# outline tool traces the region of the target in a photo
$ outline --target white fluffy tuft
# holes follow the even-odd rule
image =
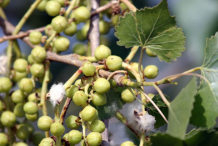
[[[7,56],[5,54],[1,54],[3,55],[0,55],[0,75],[4,75],[3,76],[6,74],[7,70]]]
[[[49,99],[53,106],[56,107],[54,106],[62,100],[63,97],[64,99],[65,93],[65,89],[63,85],[63,83],[59,83],[57,84],[53,84],[51,88],[50,87],[49,95],[50,93],[50,97]]]

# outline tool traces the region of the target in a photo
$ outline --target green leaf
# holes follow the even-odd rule
[[[106,92],[107,98],[107,104],[102,106],[95,106],[93,105],[98,111],[99,118],[102,120],[108,119],[114,116],[116,112],[116,111],[120,110],[125,103],[122,101],[121,97],[121,93],[117,91],[112,88],[111,88],[109,92],[107,94]]]
[[[169,119],[168,117],[169,122],[167,132],[168,133],[178,138],[184,139],[187,127],[189,123],[189,119],[191,116],[191,112],[193,108],[194,99],[197,89],[197,82],[195,77],[193,77],[193,78],[189,83],[177,96],[171,103],[169,109]]]
[[[156,127],[154,128],[158,128],[164,125],[165,124],[167,123],[165,121],[153,105],[149,102],[147,105],[148,110],[149,109],[148,111],[150,115],[154,116],[156,121],[154,126]],[[160,109],[165,116],[166,117],[168,117],[168,108],[167,106],[163,101],[160,95],[155,95],[152,99],[154,102]],[[169,101],[169,97],[165,95],[165,96]]]
[[[125,15],[124,17],[120,18],[120,21],[116,28],[115,27],[116,31],[115,35],[119,38],[118,45],[124,46],[128,48],[130,47],[137,46],[150,49],[153,54],[156,54],[161,61],[163,60],[166,62],[171,62],[171,60],[176,60],[177,57],[181,56],[181,52],[185,50],[184,46],[183,48],[185,38],[182,30],[176,27],[176,23],[175,18],[170,15],[167,5],[167,0],[163,0],[160,4],[153,8],[145,8],[141,10],[137,10],[135,13],[131,12]]]
[[[177,138],[174,137],[166,133],[156,133],[158,134],[154,134],[150,136],[151,140],[152,146],[183,146],[183,141],[181,139]]]

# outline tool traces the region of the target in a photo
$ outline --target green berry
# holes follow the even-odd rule
[[[81,83],[81,79],[79,79],[75,81],[74,85],[79,86],[83,86],[82,81]]]
[[[25,103],[24,106],[24,112],[28,114],[36,114],[38,110],[38,105],[37,107],[36,103],[30,101],[30,102]]]
[[[55,136],[60,136],[65,132],[65,128],[61,123],[57,122],[53,123],[52,122],[50,129],[51,134]]]
[[[97,132],[101,133],[104,132],[105,128],[105,124],[100,120],[94,120],[91,124],[90,128],[92,132]]]
[[[31,79],[27,78],[22,78],[24,79],[21,79],[19,83],[19,87],[21,91],[26,92],[28,93],[32,91],[34,86],[33,87],[33,83]]]
[[[63,31],[67,28],[67,23],[68,25],[66,18],[62,16],[55,16],[57,17],[53,18],[51,24],[54,30],[58,33],[62,32]]]
[[[80,31],[77,31],[76,36],[77,40],[81,41],[85,41],[86,39],[86,34],[84,37],[82,30],[78,30]]]
[[[16,121],[16,117],[14,113],[10,111],[4,111],[1,116],[1,122],[3,126],[9,127],[13,127],[15,125]]]
[[[12,86],[12,83],[9,78],[5,77],[0,77],[0,92],[4,92],[2,93],[7,92],[11,89]]]
[[[16,59],[14,63],[14,69],[19,72],[26,72],[28,64],[26,60],[21,58],[17,59]]]
[[[93,107],[89,105],[87,106],[83,109],[81,113],[82,117],[81,118],[85,121],[92,121],[96,119],[98,115],[97,110]]]
[[[93,76],[95,73],[96,68],[95,67],[92,63],[88,61],[89,62],[85,62],[82,67],[83,74],[86,76]]]
[[[37,45],[41,43],[42,33],[38,31],[34,31],[29,34],[29,39],[30,41],[33,45]]]
[[[12,80],[16,82],[20,81],[21,79],[27,77],[27,72],[18,72],[14,70],[11,72],[12,76]]]
[[[2,112],[4,108],[4,105],[2,101],[0,99],[0,112]]]
[[[75,22],[71,22],[71,23],[66,26],[68,27],[64,30],[64,34],[65,34],[69,36],[73,36],[77,31],[77,26]]]
[[[45,9],[48,14],[49,15],[51,16],[55,16],[59,14],[61,9],[61,6],[58,2],[54,1],[48,1],[46,4]]]
[[[88,134],[87,139],[89,146],[99,146],[100,145],[102,141],[102,137],[100,133],[96,132],[92,132]]]
[[[101,46],[98,46],[95,50],[94,54],[96,59],[99,61],[105,59],[109,56],[111,55],[111,51],[109,47],[108,49],[108,47],[104,45],[99,45]]]
[[[35,63],[31,66],[30,70],[31,74],[36,77],[42,77],[44,74],[45,73],[44,66],[42,63]]]
[[[68,140],[69,133],[66,133],[63,137],[62,139],[66,140],[67,142]]]
[[[39,118],[37,124],[39,128],[40,129],[44,131],[49,131],[52,123],[53,123],[53,119],[48,116],[43,116]]]
[[[34,132],[34,128],[32,124],[30,122],[26,121],[23,123],[21,124],[25,126],[26,126],[30,134],[32,134]]]
[[[133,95],[132,94],[129,90],[130,89],[126,89],[122,91],[121,96],[122,100],[127,103],[131,103],[135,100],[135,96]],[[131,89],[134,94],[135,94],[135,91],[132,89]]]
[[[84,55],[86,52],[86,45],[82,44],[77,44],[75,45],[74,45],[73,49],[73,53],[80,55]]]
[[[159,71],[157,67],[158,66],[153,65],[149,65],[145,67],[144,72],[144,76],[149,79],[153,79],[157,77]]]
[[[120,145],[123,146],[135,146],[135,144],[134,143],[130,141],[125,141],[127,142],[124,142]]]
[[[50,145],[54,146],[55,144],[54,140],[51,138],[50,137],[42,139],[41,144],[40,142],[39,146],[52,146]]]
[[[11,100],[15,103],[23,103],[25,99],[25,95],[24,95],[23,91],[19,90],[17,90],[13,92],[11,96]]]
[[[32,54],[28,55],[28,59],[27,59],[29,64],[32,64],[36,62],[34,60],[31,55]]]
[[[38,94],[34,92],[34,93],[29,94],[28,99],[28,101],[34,102],[38,102],[40,100],[38,99],[37,98],[36,94]]]
[[[35,114],[25,114],[26,119],[33,122],[37,120],[38,118],[38,112]]]
[[[17,104],[14,108],[13,113],[18,117],[24,117],[25,115],[25,111],[24,113],[23,106],[25,106],[21,103]]]
[[[54,45],[57,51],[62,52],[68,50],[70,43],[69,39],[65,37],[61,36],[60,36],[54,41]]]
[[[35,62],[40,63],[44,61],[46,57],[46,53],[45,49],[39,46],[37,46],[31,51],[31,55]]]
[[[111,22],[115,27],[119,21],[120,15],[113,15],[111,18]]]
[[[45,33],[47,36],[51,36],[54,31],[54,30],[51,24],[50,24],[48,25],[47,25],[45,29]]]
[[[18,125],[17,128],[16,133],[16,137],[22,140],[26,140],[29,136],[30,134],[27,127],[23,125]]]
[[[109,81],[105,80],[107,79],[102,78],[98,78],[94,83],[94,87],[95,91],[102,94],[108,92],[110,89],[110,85]]]
[[[22,142],[18,142],[14,145],[17,146],[28,146],[26,143]]]
[[[92,99],[92,103],[97,106],[101,106],[106,104],[107,102],[107,98],[106,94],[101,94],[97,92],[95,92]]]
[[[68,140],[70,144],[74,145],[80,143],[80,142],[82,139],[82,133],[80,131],[76,130],[71,130],[68,135]]]
[[[79,90],[77,86],[75,85],[71,85],[70,88],[69,87],[66,91],[66,96],[70,98],[74,98],[73,97],[75,93],[75,92]]]
[[[76,20],[77,21],[81,22],[85,22],[86,20],[90,18],[91,14],[90,15],[90,10],[87,8],[83,6],[81,6],[77,8],[74,12],[74,16]]]
[[[9,140],[8,139],[7,135],[3,133],[0,132],[0,146],[6,146],[7,145]]]
[[[99,23],[99,30],[101,35],[105,35],[109,33],[110,29],[110,23],[106,22],[107,21],[100,20]]]
[[[10,2],[10,0],[2,0],[0,4],[1,9],[2,8],[5,8],[7,5],[8,7],[8,5]]]
[[[61,6],[62,7],[66,6],[65,5],[65,0],[54,0],[52,1],[57,1]]]
[[[138,73],[138,63],[137,62],[134,62],[130,63],[130,66],[132,66],[134,70]],[[133,79],[135,79],[135,77],[129,70],[128,72],[129,76]],[[143,66],[141,64],[141,72],[143,70]]]
[[[149,49],[146,48],[146,54],[151,57],[156,57],[156,55],[152,53]]]
[[[40,132],[34,132],[32,137],[31,140],[34,145],[38,146],[42,140],[44,138],[45,138],[44,134],[43,134]]]
[[[68,116],[68,117],[65,122],[67,127],[71,129],[78,129],[79,126],[76,122],[77,117],[72,115]]]
[[[123,10],[121,11],[126,10],[129,8],[125,5],[127,4],[121,3],[119,4],[121,9]]]
[[[74,103],[78,106],[83,106],[87,105],[88,96],[82,91],[76,91],[73,97],[73,99]]]
[[[119,70],[122,66],[122,62],[123,62],[121,58],[118,56],[112,55],[108,57],[107,56],[106,63],[107,67],[112,71],[114,71]]]
[[[48,0],[42,0],[38,5],[36,8],[38,10],[42,12],[46,11],[45,10],[45,8],[47,1]]]

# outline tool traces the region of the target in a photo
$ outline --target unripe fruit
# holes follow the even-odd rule
[[[73,98],[74,94],[78,91],[79,91],[78,87],[75,85],[71,85],[70,88],[69,87],[66,91],[66,96],[70,98]]]
[[[57,17],[53,18],[51,24],[54,30],[58,33],[62,32],[63,31],[67,28],[67,23],[68,25],[66,18],[62,16],[55,16]]]
[[[96,59],[99,61],[105,59],[109,56],[111,55],[111,51],[109,47],[108,49],[108,47],[104,45],[99,45],[101,46],[98,46],[95,50],[94,54]]]
[[[144,76],[149,79],[155,79],[153,78],[157,77],[159,71],[158,70],[157,66],[153,65],[149,65],[145,67],[144,72]]]
[[[22,140],[26,140],[29,136],[30,134],[27,127],[23,125],[18,125],[17,128],[16,133],[16,137]]]
[[[44,48],[37,46],[31,51],[31,55],[35,62],[40,63],[44,61],[46,57],[46,52]]]
[[[121,3],[119,4],[121,9],[123,10],[121,11],[126,10],[129,8],[125,5],[127,4]]]
[[[84,55],[86,52],[86,45],[82,44],[76,44],[73,48],[73,53],[80,55]]]
[[[66,140],[67,141],[68,141],[68,137],[69,133],[66,133],[63,137],[62,139]]]
[[[12,85],[12,83],[9,78],[5,77],[0,77],[0,92],[4,92],[3,93],[7,92],[11,89]]]
[[[28,146],[26,143],[22,142],[18,142],[14,145],[17,146]]]
[[[84,36],[84,32],[83,34],[82,30],[78,30],[76,34],[76,36],[77,40],[81,41],[85,41],[86,40],[86,36],[87,32]]]
[[[134,143],[130,141],[125,141],[127,142],[124,142],[120,145],[123,146],[135,146],[135,144]]]
[[[31,74],[36,77],[42,77],[44,74],[45,73],[44,66],[42,63],[35,63],[31,66],[30,70]]]
[[[6,146],[8,143],[8,138],[6,134],[2,133],[0,133],[0,146]]]
[[[17,90],[13,92],[11,96],[11,100],[15,103],[23,103],[25,99],[25,95],[24,94],[21,90]]]
[[[65,0],[52,0],[58,2],[61,6],[62,7],[66,6],[65,5]]]
[[[49,116],[43,116],[39,118],[37,124],[39,128],[40,129],[44,131],[49,131],[52,123],[53,123],[52,117],[51,119]]]
[[[34,102],[38,102],[39,100],[38,101],[36,94],[38,94],[34,92],[34,93],[29,94],[28,99],[28,101]]]
[[[77,8],[74,12],[74,14],[76,21],[83,22],[84,22],[89,18],[90,18],[91,15],[89,9],[83,6],[81,6]]]
[[[58,2],[54,1],[48,1],[46,4],[45,9],[48,14],[49,15],[51,16],[55,16],[59,14],[61,9],[61,6]]]
[[[94,83],[94,87],[95,91],[102,94],[108,92],[110,89],[110,85],[109,81],[105,80],[107,79],[102,78],[98,78]]]
[[[36,8],[38,10],[42,12],[46,11],[45,10],[45,8],[47,1],[48,0],[42,0],[38,5]]]
[[[24,117],[25,115],[25,113],[23,109],[23,105],[24,104],[21,103],[17,104],[14,108],[13,113],[18,117]]]
[[[76,130],[71,130],[68,135],[68,140],[70,144],[74,145],[80,143],[80,142],[82,139],[82,133],[80,131]]]
[[[16,59],[14,63],[14,69],[19,72],[26,72],[28,63],[27,62],[25,59],[19,58],[20,59]]]
[[[99,23],[99,30],[101,35],[105,35],[109,33],[110,29],[110,23],[106,22],[107,21],[100,20]]]
[[[126,89],[122,91],[121,96],[122,100],[127,103],[131,103],[135,100],[135,96],[128,90],[130,89]],[[132,89],[131,89],[134,94],[135,94],[135,91]]]
[[[61,36],[60,36],[54,41],[54,45],[57,51],[62,52],[68,50],[70,43],[69,39],[65,37]]]
[[[37,131],[36,133],[35,131],[31,139],[31,140],[34,145],[38,146],[40,142],[41,142],[43,138],[45,138],[44,134],[42,134],[42,133]]]
[[[81,118],[85,121],[92,121],[96,119],[98,115],[98,114],[97,110],[93,107],[89,105],[87,106],[83,109],[81,113],[82,117]]]
[[[48,138],[44,138],[41,142],[49,142],[51,146],[52,145],[55,145],[55,143],[53,139],[49,137]]]
[[[5,8],[7,5],[8,7],[8,5],[10,2],[10,0],[2,0],[0,4],[1,9],[2,8]]]
[[[21,79],[27,77],[27,72],[18,72],[14,70],[11,72],[12,76],[12,80],[16,82],[20,81]]]
[[[94,120],[91,124],[90,128],[92,132],[97,132],[102,133],[105,129],[105,124],[100,120]]]
[[[88,61],[89,62],[85,62],[82,67],[83,74],[86,76],[93,76],[95,73],[96,68],[95,67],[92,63]]]
[[[60,136],[65,132],[65,128],[61,123],[57,122],[56,122],[52,124],[51,123],[50,131],[52,135],[56,136]]]
[[[38,112],[35,114],[25,114],[26,119],[33,122],[37,120],[38,118]]]
[[[77,26],[75,22],[71,22],[71,23],[66,26],[68,27],[64,30],[64,34],[65,34],[69,36],[73,36],[77,31]]]
[[[29,64],[32,64],[36,62],[34,60],[31,55],[32,54],[28,55],[28,59],[27,59]]]
[[[113,15],[111,18],[111,22],[115,27],[119,21],[120,15]]]
[[[99,146],[100,145],[102,141],[102,137],[100,133],[96,132],[92,132],[88,134],[87,139],[89,146]]]
[[[38,110],[38,105],[37,107],[36,103],[32,102],[28,102],[24,104],[24,109],[25,113],[30,114],[36,114]]]
[[[146,54],[151,57],[156,57],[156,55],[151,52],[147,47],[146,50]]]
[[[0,112],[2,112],[4,108],[4,105],[2,101],[0,99]]]
[[[21,79],[19,83],[19,87],[21,91],[26,92],[28,93],[32,91],[33,88],[33,84],[31,79],[27,78],[22,78],[24,79]]]
[[[108,57],[107,56],[106,63],[106,64],[109,70],[110,69],[112,71],[114,71],[119,70],[122,66],[122,62],[123,62],[121,58],[118,56],[112,55]]]
[[[51,36],[51,35],[54,31],[54,30],[51,24],[47,25],[45,29],[45,33],[47,36]]]
[[[131,65],[138,74],[138,63],[137,62],[134,62],[130,63],[130,67]],[[129,70],[128,72],[129,76],[133,79],[135,79],[135,77]],[[143,66],[141,64],[141,71],[143,71]]]
[[[77,117],[72,115],[68,116],[68,117],[65,122],[67,127],[71,129],[77,129],[79,126],[76,122]]]
[[[37,45],[41,43],[42,33],[38,31],[34,31],[29,34],[29,39],[30,41],[33,45]]]
[[[13,127],[14,126],[16,122],[16,118],[15,114],[10,111],[4,111],[1,116],[1,122],[3,126],[9,127]]]
[[[97,92],[96,91],[93,95],[92,102],[94,105],[99,106],[105,105],[107,102],[107,98],[106,94],[101,94]]]
[[[87,105],[88,96],[82,91],[76,91],[73,97],[73,99],[74,103],[78,106],[83,106]]]
[[[83,86],[82,81],[81,83],[81,79],[79,79],[75,81],[74,85],[79,86]]]

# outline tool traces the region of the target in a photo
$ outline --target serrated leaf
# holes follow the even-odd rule
[[[163,60],[166,62],[171,62],[171,60],[176,60],[177,57],[181,56],[181,52],[185,50],[184,46],[183,48],[185,38],[183,34],[181,29],[177,28],[175,22],[176,24],[175,18],[170,15],[167,5],[167,0],[163,0],[160,4],[153,8],[145,8],[141,10],[137,10],[135,13],[131,12],[120,18],[120,21],[116,28],[115,28],[117,32],[114,34],[119,38],[118,45],[124,46],[128,48],[130,47],[137,46],[150,49],[153,54],[156,54],[161,61]]]
[[[99,118],[102,120],[108,119],[114,116],[116,112],[116,111],[120,110],[125,103],[122,101],[121,97],[121,93],[117,91],[112,88],[111,88],[109,92],[107,94],[106,92],[107,98],[107,104],[106,104],[102,106],[95,106],[93,105],[98,111]]]
[[[193,77],[193,78],[189,83],[177,96],[170,104],[169,111],[169,119],[168,117],[169,122],[167,132],[168,133],[173,136],[179,138],[184,139],[187,127],[189,123],[189,119],[191,116],[191,112],[193,108],[194,99],[197,89],[197,82],[195,77]]]
[[[152,145],[153,146],[183,146],[183,141],[180,139],[172,136],[166,133],[156,133],[158,134],[154,134],[150,136],[151,141]]]

